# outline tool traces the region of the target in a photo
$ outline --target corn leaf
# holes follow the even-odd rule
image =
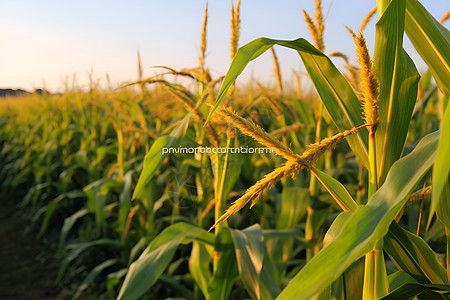
[[[423,300],[448,299],[446,297],[438,293],[430,292],[433,286],[437,289],[435,290],[441,292],[446,289],[441,289],[444,285],[424,285],[419,283],[412,277],[407,273],[402,271],[398,271],[388,276],[389,288],[392,292],[381,299],[411,299],[415,296],[420,295],[418,299]],[[412,294],[408,294],[408,289],[411,289]]]
[[[82,191],[76,190],[74,190],[67,193],[64,193],[60,195],[54,199],[47,205],[43,207],[40,211],[46,212],[45,213],[44,220],[43,220],[41,228],[37,237],[39,239],[42,237],[46,230],[50,222],[50,220],[53,214],[57,208],[61,207],[60,201],[61,202],[64,200],[69,199],[73,200],[79,198],[83,198],[84,194]]]
[[[165,285],[167,289],[169,289],[174,293],[179,295],[183,295],[182,299],[189,300],[193,300],[194,298],[194,293],[189,289],[184,286],[180,281],[173,277],[168,275],[164,274],[160,276],[159,281]]]
[[[211,257],[208,252],[205,245],[201,243],[197,242],[193,242],[192,250],[191,251],[189,261],[189,271],[192,276],[202,292],[206,299],[208,299],[209,292],[208,291],[208,284],[211,279],[211,273],[209,270],[209,266],[211,259]]]
[[[430,70],[433,75],[440,90],[448,97],[450,96],[450,89],[449,85],[450,79],[450,32],[429,14],[427,10],[416,0],[406,0],[406,12],[405,31],[415,48],[422,58],[427,64]]]
[[[119,199],[119,205],[118,220],[119,228],[120,232],[123,232],[125,228],[128,215],[131,204],[132,189],[133,183],[132,177],[133,175],[133,170],[129,170],[124,176],[123,181],[123,188],[120,194]]]
[[[309,190],[310,189],[290,186],[286,183],[283,187],[281,197],[276,198],[277,203],[276,226],[276,230],[262,231],[265,237],[266,253],[266,260],[264,266],[270,273],[276,285],[281,286],[285,276],[287,264],[292,257],[295,238],[303,235],[297,227],[301,219],[305,216],[307,207],[310,201]]]
[[[296,50],[299,54],[324,104],[331,116],[337,127],[342,131],[362,125],[364,123],[361,116],[360,102],[347,81],[334,65],[329,58],[312,46],[309,42],[302,38],[290,41],[284,40],[277,40],[265,38],[259,38],[247,44],[240,48],[234,58],[223,83],[214,106],[208,117],[207,122],[225,97],[228,90],[250,61],[255,59],[273,46],[278,45]],[[367,131],[361,130],[358,133],[348,137],[347,139],[353,151],[366,167],[368,167],[367,142]]]
[[[335,281],[326,289],[319,293],[319,299],[330,299],[330,294],[333,299],[357,300],[362,299],[364,271],[364,258],[361,258],[356,261]],[[351,215],[353,215],[354,211],[344,211],[338,215],[331,225],[324,238],[323,242],[324,248],[338,237]]]
[[[417,282],[426,284],[430,283],[437,284],[443,284],[448,282],[446,271],[438,262],[433,251],[423,239],[401,228],[397,223],[393,222],[391,225],[388,233],[384,239],[384,249],[399,269],[404,271],[414,278]]]
[[[208,291],[209,293],[207,299],[214,300],[228,300],[230,297],[230,293],[235,281],[238,277],[239,274],[233,242],[229,228],[223,228],[216,237],[215,244],[215,250],[219,257],[217,267],[208,285]]]
[[[59,245],[58,247],[59,251],[62,251],[62,249],[69,233],[72,228],[78,219],[79,219],[87,215],[88,215],[89,211],[87,208],[83,208],[78,211],[69,216],[69,217],[65,218],[63,226],[61,229],[59,241]]]
[[[430,214],[428,220],[428,226],[430,223],[433,215],[436,208],[439,204],[441,197],[442,192],[447,181],[450,171],[450,138],[442,138],[439,142],[437,158],[433,168],[433,178],[432,201],[430,210]],[[441,124],[441,131],[443,137],[450,137],[450,110],[447,106],[444,117]],[[440,216],[442,221],[446,226],[450,228],[450,211],[440,210],[443,212]],[[440,205],[448,205],[448,203],[443,203]]]
[[[116,240],[105,238],[100,239],[86,242],[70,244],[66,247],[67,251],[62,262],[56,281],[60,281],[68,267],[78,258],[79,258],[82,253],[93,247],[103,247],[111,249],[121,249],[123,246],[121,242]]]
[[[316,168],[313,166],[312,172],[327,190],[333,198],[341,208],[346,208],[346,210],[355,210],[358,206],[357,204],[350,195],[344,186],[337,180]]]
[[[160,137],[155,141],[150,150],[146,155],[144,161],[143,169],[140,175],[135,189],[133,193],[132,199],[138,198],[142,197],[144,192],[144,188],[153,177],[167,155],[162,153],[163,148],[169,148],[178,145],[180,141],[185,134],[190,120],[191,113],[188,113],[180,124],[172,131],[170,135]]]
[[[362,294],[363,290],[364,268],[364,258],[360,258],[360,259],[353,263],[337,280],[332,283],[332,285],[320,292],[315,300],[359,300],[363,298]]]
[[[273,299],[280,291],[273,281],[264,267],[265,254],[264,237],[259,225],[256,224],[243,230],[230,230],[234,242],[235,252],[241,280],[242,280],[246,289],[253,299]]]
[[[444,187],[443,192],[440,201],[437,207],[436,214],[439,219],[444,225],[447,238],[447,259],[449,267],[450,265],[450,202],[450,175],[446,184]]]
[[[117,192],[121,191],[123,187],[123,183],[113,179],[109,178],[101,178],[91,183],[83,188],[83,190],[87,197],[87,206],[90,212],[95,213],[96,225],[100,228],[105,225],[105,221],[108,214],[108,209],[107,211],[106,206],[108,199],[108,195],[113,191]]]
[[[243,160],[236,157],[232,155],[228,152],[224,153],[212,153],[210,156],[215,181],[214,182],[214,188],[216,203],[216,218],[219,218],[222,213],[226,208],[226,201],[229,194],[232,190],[236,182],[239,178],[241,171]],[[224,226],[225,226],[226,222],[224,222],[218,225],[217,231]],[[228,139],[226,147],[230,147],[231,140]]]
[[[344,211],[337,216],[329,228],[324,237],[323,242],[324,247],[325,247],[335,241],[336,239],[341,233],[343,229],[346,225],[351,216],[353,215],[354,211]]]
[[[419,75],[412,61],[402,47],[403,42],[405,11],[405,0],[399,0],[397,1],[391,1],[376,26],[376,34],[374,60],[375,74],[379,82],[380,89],[379,100],[379,114],[381,121],[376,132],[376,143],[378,186],[382,185],[391,166],[395,161],[401,157],[417,95]]]
[[[360,205],[345,222],[338,236],[329,244],[325,247],[296,275],[282,292],[277,299],[308,299],[328,286],[334,281],[356,260],[373,249],[377,241],[388,232],[389,226],[404,203],[407,197],[434,162],[436,156],[436,152],[439,135],[436,133],[425,136],[411,153],[398,161],[393,165],[387,177],[385,184],[372,196],[367,205]]]
[[[119,259],[108,259],[100,264],[93,268],[86,277],[78,288],[74,296],[73,295],[73,299],[78,299],[82,294],[94,281],[97,276],[103,271],[107,268],[120,262]]]
[[[131,264],[119,293],[118,299],[136,299],[146,292],[156,281],[164,271],[174,255],[177,248],[181,243],[188,243],[194,240],[205,242],[213,244],[213,236],[201,228],[187,223],[177,223],[168,227],[158,235],[136,261]]]
[[[388,300],[407,299],[411,299],[416,296],[420,295],[423,293],[427,293],[428,299],[447,299],[449,298],[442,295],[450,295],[450,286],[441,284],[429,284],[411,283],[407,283],[394,290],[387,295],[378,300]]]
[[[280,210],[277,216],[276,229],[283,229],[294,228],[300,220],[306,213],[306,209],[310,200],[309,199],[309,189],[297,187],[284,186],[282,191],[280,205]]]

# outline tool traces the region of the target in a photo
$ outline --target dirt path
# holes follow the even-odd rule
[[[71,299],[69,294],[53,283],[58,271],[58,267],[52,253],[48,252],[49,247],[36,240],[35,234],[25,234],[26,222],[17,211],[15,207],[15,200],[13,196],[0,195],[0,299],[5,300],[56,300]]]

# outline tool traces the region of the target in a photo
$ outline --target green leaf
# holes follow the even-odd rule
[[[236,156],[231,156],[228,152],[225,154],[217,154],[218,167],[218,171],[216,183],[215,187],[218,191],[218,197],[223,199],[227,199],[228,195],[232,190],[236,182],[239,178],[243,161]]]
[[[308,205],[309,201],[309,189],[297,187],[283,186],[280,204],[281,208],[277,218],[276,229],[284,229],[293,228],[297,225],[300,220],[306,213],[306,209]]]
[[[63,226],[60,233],[59,248],[58,246],[59,251],[61,251],[64,244],[70,231],[76,222],[77,220],[86,215],[90,212],[87,208],[83,208],[81,209],[70,216],[66,218],[65,218]]]
[[[335,241],[338,236],[339,238],[339,236],[346,225],[351,216],[353,215],[354,211],[344,211],[337,216],[329,228],[324,237],[323,242],[323,246],[325,247]]]
[[[392,292],[383,299],[411,299],[415,296],[421,294],[417,299],[424,300],[447,299],[445,296],[439,294],[432,291],[432,285],[424,286],[426,285],[421,286],[418,282],[407,273],[402,271],[398,271],[388,276],[389,288]],[[439,291],[439,286],[443,285],[435,285],[438,287],[437,291]],[[416,291],[417,293],[413,292]]]
[[[250,61],[255,59],[273,46],[278,45],[297,50],[320,97],[336,125],[341,132],[364,124],[361,115],[360,102],[347,81],[343,75],[339,72],[330,59],[310,44],[309,42],[302,38],[290,41],[264,38],[260,38],[251,42],[240,48],[234,58],[223,83],[214,106],[206,121],[208,122],[213,114],[225,97],[228,90]],[[367,142],[367,131],[361,130],[356,134],[352,135],[347,138],[349,144],[353,151],[366,167],[368,167]]]
[[[435,210],[438,205],[441,198],[441,195],[445,185],[447,183],[450,171],[450,138],[441,138],[439,142],[437,158],[433,168],[433,177],[432,199],[429,217],[428,220],[428,227],[430,223]],[[450,110],[448,106],[441,124],[441,137],[450,137]],[[440,216],[443,223],[450,229],[450,212],[448,209],[445,213],[445,209]],[[447,205],[447,203],[443,203],[442,205]]]
[[[236,156],[231,155],[228,151],[225,153],[212,153],[210,156],[214,177],[214,189],[216,202],[215,217],[217,219],[222,215],[226,208],[226,201],[229,194],[232,190],[236,182],[239,178],[243,161]],[[221,222],[215,230],[219,230],[227,224],[226,222]],[[228,136],[226,148],[229,148],[231,143],[231,138]]]
[[[100,239],[88,242],[70,244],[66,248],[68,251],[64,256],[58,275],[56,280],[59,281],[62,277],[69,266],[71,264],[85,251],[92,247],[100,247],[117,248],[119,249],[123,247],[120,241],[104,238]]]
[[[411,283],[407,283],[394,290],[387,295],[378,300],[388,300],[407,299],[411,299],[425,292],[434,292],[432,299],[449,299],[439,294],[443,294],[447,295],[450,294],[450,286],[448,285],[429,284]]]
[[[277,204],[276,225],[276,229],[263,230],[263,234],[265,238],[266,252],[266,259],[264,266],[268,271],[277,285],[281,286],[285,277],[286,268],[292,257],[292,253],[294,249],[294,242],[301,237],[301,242],[305,247],[312,248],[312,244],[308,243],[303,237],[303,232],[299,229],[298,225],[301,219],[305,216],[307,207],[310,201],[310,197],[309,189],[305,188],[295,187],[284,184],[281,196],[276,198]]]
[[[415,48],[422,58],[427,64],[435,79],[438,86],[445,96],[450,96],[450,89],[449,85],[450,79],[450,32],[429,14],[427,10],[416,0],[406,0],[406,10],[405,31]]]
[[[126,275],[127,269],[125,268],[119,270],[108,274],[107,277],[106,281],[107,291],[111,293],[115,293],[116,289],[116,286],[121,282],[123,277]]]
[[[253,299],[273,299],[280,291],[264,268],[265,251],[264,244],[264,236],[258,224],[256,224],[243,230],[230,230],[234,242],[236,257],[238,265],[240,277],[244,284],[248,293],[252,296]]]
[[[119,204],[118,220],[119,228],[120,232],[123,232],[125,228],[130,208],[131,204],[132,189],[133,181],[133,170],[129,170],[124,176],[123,188],[121,192],[119,197],[119,201],[120,205]]]
[[[316,300],[360,300],[363,298],[362,294],[363,290],[364,268],[364,258],[361,258],[355,262],[330,286],[318,294]]]
[[[37,237],[39,239],[42,237],[46,230],[50,222],[50,220],[53,214],[57,208],[61,206],[60,202],[61,202],[66,199],[74,199],[81,198],[85,195],[82,191],[78,190],[74,190],[67,193],[64,193],[60,195],[54,199],[47,205],[42,208],[43,211],[45,211],[45,214],[40,231]]]
[[[407,197],[434,162],[439,134],[435,133],[424,137],[414,150],[408,155],[396,162],[392,167],[383,186],[372,196],[367,205],[360,205],[345,222],[339,235],[329,244],[325,247],[296,275],[282,292],[277,299],[308,299],[328,286],[335,280],[356,260],[373,249],[377,241],[387,233],[389,226],[404,203]]]
[[[210,273],[209,268],[211,257],[204,244],[196,242],[193,242],[193,244],[189,260],[189,271],[192,276],[202,292],[206,299],[208,299],[208,284],[211,279],[211,271]]]
[[[344,287],[345,295],[345,300],[357,300],[362,299],[363,291],[364,267],[365,269],[364,258],[360,258],[351,265],[343,274]],[[332,293],[333,291],[333,285],[332,287]]]
[[[181,295],[184,297],[176,298],[165,298],[168,299],[176,300],[177,299],[182,300],[180,299],[187,300],[194,300],[193,293],[190,289],[186,288],[179,280],[179,279],[174,276],[170,276],[164,274],[160,276],[159,281],[165,285],[167,289],[171,290],[171,292],[176,294]]]
[[[447,184],[445,185],[443,193],[436,211],[437,216],[439,219],[444,225],[447,241],[447,266],[450,266],[450,225],[449,227],[450,221],[450,177],[449,175]],[[450,267],[446,270],[448,271],[448,275],[450,276]]]
[[[357,209],[358,205],[357,204],[350,195],[344,186],[338,181],[325,173],[314,167],[313,167],[311,171],[327,190],[333,198],[341,208],[345,207],[348,210],[353,210]]]
[[[433,251],[423,239],[401,228],[397,223],[393,222],[390,226],[389,231],[384,240],[384,249],[399,269],[405,271],[417,281],[421,283],[426,283],[443,284],[448,283],[446,271],[438,262]]]
[[[89,286],[102,271],[107,268],[118,263],[120,259],[109,259],[93,268],[86,277],[78,288],[74,296],[73,295],[73,299],[78,299],[81,295]]]
[[[213,235],[201,228],[187,223],[177,223],[167,228],[156,237],[136,261],[131,264],[119,293],[118,299],[136,299],[146,292],[156,281],[163,272],[172,259],[179,244],[184,243],[188,243],[194,240],[213,243]]]
[[[208,285],[209,296],[208,300],[228,300],[233,285],[239,274],[233,242],[229,228],[223,228],[216,237],[215,244],[215,250],[219,258],[217,267]]]
[[[378,126],[375,136],[376,138],[376,143],[378,186],[382,185],[392,164],[400,158],[402,154],[412,114],[417,96],[419,76],[414,64],[407,54],[403,49],[403,42],[405,11],[405,0],[400,0],[396,1],[391,1],[376,26],[376,34],[374,60],[375,74],[379,82],[380,91],[378,104],[379,108],[379,115],[381,122]]]
[[[95,181],[84,187],[83,190],[88,198],[87,205],[89,211],[95,213],[96,223],[97,227],[101,227],[105,225],[105,221],[108,213],[106,207],[108,196],[111,192],[120,192],[123,187],[123,183],[113,179],[109,178],[102,178]]]
[[[191,114],[192,113],[188,113],[177,127],[174,128],[170,135],[162,136],[157,139],[153,144],[150,150],[146,155],[144,160],[143,169],[140,175],[135,189],[133,193],[132,199],[141,198],[145,192],[144,188],[153,177],[165,158],[167,157],[167,153],[163,154],[163,149],[173,147],[179,144],[179,143],[184,136],[188,127]]]

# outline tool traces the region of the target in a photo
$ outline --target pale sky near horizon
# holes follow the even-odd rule
[[[186,1],[178,0],[159,1],[153,0],[112,1],[100,0],[93,1],[17,0],[1,0],[0,5],[0,88],[24,88],[30,90],[43,87],[43,81],[50,92],[63,91],[65,78],[71,82],[74,73],[79,86],[86,87],[88,83],[88,73],[92,69],[94,79],[99,80],[102,87],[106,86],[107,73],[114,87],[137,79],[136,52],[140,52],[145,76],[151,76],[156,70],[153,66],[168,66],[175,69],[190,68],[198,66],[201,31],[205,1],[195,0]],[[314,15],[314,0],[287,0],[281,1],[259,0],[241,0],[241,29],[240,46],[262,36],[280,39],[292,39],[303,37],[312,41],[303,18],[302,9]],[[355,62],[354,44],[344,25],[357,30],[366,13],[375,6],[376,1],[350,1],[334,0],[326,21],[325,33],[326,53],[340,51],[349,55]],[[225,74],[230,64],[229,52],[230,14],[231,0],[209,0],[208,36],[206,64],[214,78]],[[273,63],[270,55],[264,55],[251,63],[239,80],[243,82],[253,77],[264,83],[274,83],[273,72]],[[287,81],[293,70],[303,70],[300,59],[294,51],[277,47],[283,77]],[[421,4],[438,20],[450,7],[450,0],[422,0]],[[373,53],[375,16],[365,31],[369,47]],[[426,68],[408,41],[404,47],[420,69]],[[322,1],[325,15],[332,0]],[[336,59],[338,67],[343,63]]]

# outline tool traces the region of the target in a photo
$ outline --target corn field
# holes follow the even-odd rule
[[[240,4],[238,0],[231,10],[231,64],[225,76],[212,78],[205,59],[207,43],[208,7],[206,3],[198,68],[175,70],[166,65],[158,76],[145,78],[138,58],[138,80],[114,89],[100,89],[92,81],[88,92],[69,85],[62,95],[42,94],[0,99],[0,185],[2,193],[17,196],[17,209],[26,213],[30,229],[38,239],[53,238],[59,267],[57,282],[77,282],[72,297],[76,299],[259,299],[448,299],[450,295],[450,110],[447,106],[450,95],[450,32],[444,27],[445,15],[440,23],[416,0],[378,0],[359,28],[348,28],[358,60],[352,63],[346,53],[325,51],[324,31],[326,27],[321,1],[315,0],[315,12],[302,11],[310,33],[295,40],[260,38],[239,47]],[[269,50],[274,60],[274,87],[257,84],[242,88],[234,84],[248,64],[258,64],[258,57]],[[308,74],[295,74],[298,84],[290,86],[281,77],[275,45],[297,52]],[[405,33],[428,67],[421,75],[403,47]],[[370,19],[377,17],[375,47],[369,50],[363,32]],[[315,92],[305,92],[303,82],[309,81]],[[332,61],[345,61],[345,67],[339,70]]]

